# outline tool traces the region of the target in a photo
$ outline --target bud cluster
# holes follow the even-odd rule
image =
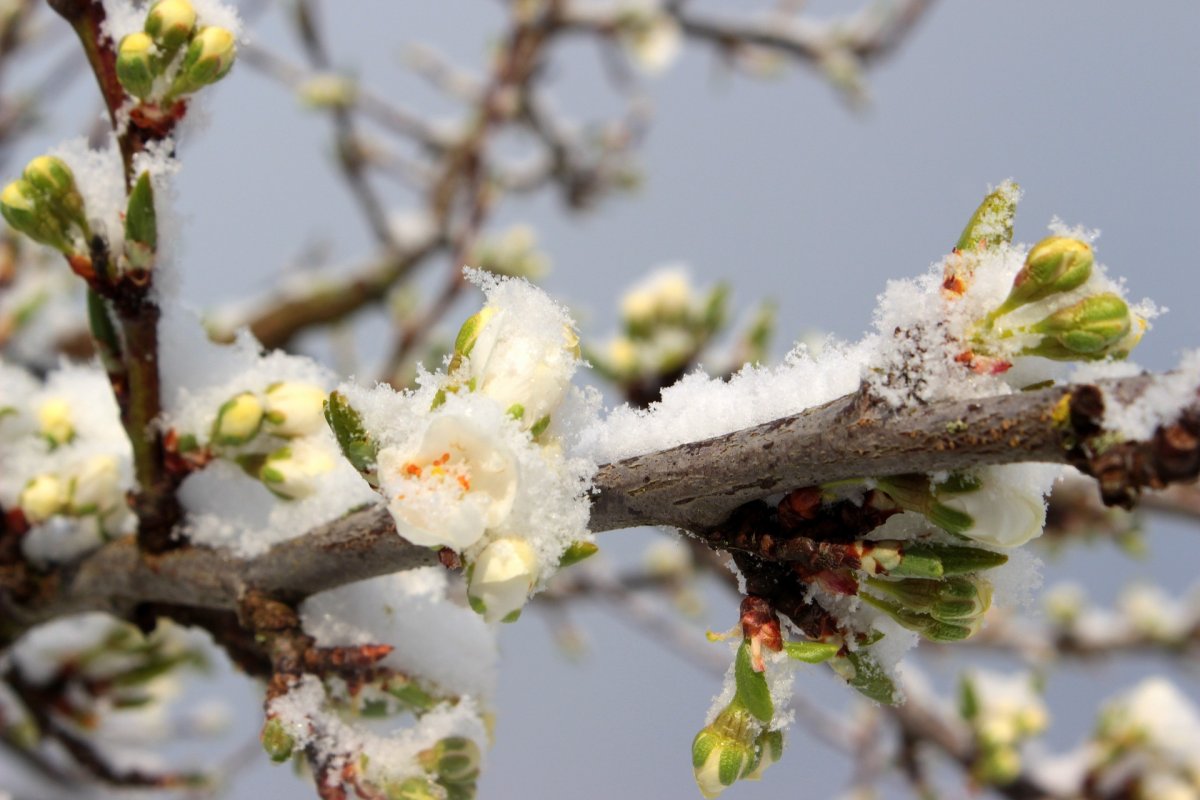
[[[210,428],[207,442],[203,446],[209,455],[231,459],[278,497],[285,500],[300,500],[316,492],[322,478],[335,467],[335,455],[326,444],[324,409],[327,392],[319,385],[297,381],[283,381],[271,384],[262,392],[242,391],[222,403]],[[185,455],[202,447],[192,436],[181,441],[180,450]]]
[[[199,25],[195,8],[188,0],[158,0],[149,7],[142,31],[129,34],[122,38],[117,48],[116,71],[118,79],[129,95],[137,99],[143,108],[157,106],[167,109],[180,99],[218,81],[230,71],[236,56],[235,34],[223,27]]]
[[[1010,676],[979,671],[965,674],[961,677],[959,691],[959,713],[973,731],[977,747],[977,756],[972,770],[977,779],[986,784],[1006,785],[1016,778],[1022,768],[1020,746],[1026,740],[1042,733],[1048,725],[1048,714],[1039,692],[1039,686],[1031,675]]]
[[[11,227],[38,242],[58,250],[68,256],[86,255],[90,234],[83,198],[78,189],[73,172],[62,159],[51,156],[39,156],[28,163],[21,177],[9,183],[0,193],[0,212]]]
[[[723,327],[727,319],[728,287],[719,284],[701,295],[692,285],[686,270],[681,267],[660,268],[628,290],[621,300],[620,310],[622,331],[606,344],[587,353],[587,357],[601,374],[619,384],[626,385],[676,373],[688,366]]]

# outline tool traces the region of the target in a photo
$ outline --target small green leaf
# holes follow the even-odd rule
[[[784,650],[789,658],[811,664],[821,663],[832,658],[838,653],[840,646],[832,643],[809,641],[790,641],[784,643]]]
[[[580,541],[571,543],[560,558],[559,565],[560,568],[568,567],[586,559],[597,553],[599,548],[594,542],[586,541]]]
[[[753,669],[749,640],[744,640],[737,652],[735,659],[735,701],[741,704],[763,723],[769,723],[774,715],[773,704],[764,674]]]

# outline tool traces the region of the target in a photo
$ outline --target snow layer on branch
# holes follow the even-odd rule
[[[1158,426],[1170,423],[1177,419],[1181,410],[1188,405],[1196,403],[1198,399],[1197,389],[1200,385],[1200,350],[1193,350],[1185,353],[1176,369],[1168,374],[1160,376],[1132,403],[1124,404],[1112,397],[1106,397],[1105,408],[1105,427],[1130,439],[1149,440]]]
[[[448,600],[449,577],[442,567],[424,567],[368,580],[314,595],[303,603],[300,610],[304,629],[321,647],[354,646],[375,643],[390,644],[395,648],[381,663],[443,693],[488,698],[494,691],[497,652],[493,630],[472,610]]]
[[[1094,294],[1111,292],[1124,297],[1123,284],[1108,277],[1103,266],[1096,264],[1089,279],[1077,288],[1028,305],[1000,317],[1004,335],[987,336],[988,358],[974,358],[982,319],[1005,300],[1029,250],[1026,246],[1003,244],[978,253],[948,255],[915,279],[890,281],[878,299],[873,331],[853,345],[832,340],[814,357],[799,343],[779,367],[746,367],[726,381],[695,372],[663,391],[661,400],[644,411],[620,406],[582,434],[580,452],[601,463],[702,440],[803,411],[856,390],[865,382],[872,395],[895,408],[944,400],[961,400],[1009,393],[1036,383],[1064,378],[1068,370],[1059,362],[1017,354],[1038,339],[1018,329]],[[1161,312],[1151,302],[1130,305],[1139,327]],[[948,274],[965,275],[961,292],[945,289]],[[1070,231],[1092,239],[1095,231]]]
[[[150,4],[146,2],[136,2],[132,0],[102,0],[105,11],[105,21],[102,29],[117,43],[126,35],[143,30],[146,13]],[[238,38],[242,32],[242,23],[236,9],[218,0],[190,0],[197,14],[197,27],[218,26],[229,30]]]

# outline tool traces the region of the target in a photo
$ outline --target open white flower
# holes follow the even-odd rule
[[[533,548],[523,539],[507,537],[492,542],[485,547],[471,568],[468,589],[471,606],[489,622],[506,621],[513,619],[525,603],[538,575],[538,562]]]
[[[75,432],[70,405],[64,398],[51,398],[40,405],[37,410],[40,433],[55,446],[68,443],[74,438]]]
[[[973,524],[960,532],[976,541],[1001,547],[1017,547],[1040,535],[1045,526],[1045,503],[1040,490],[1007,482],[994,471],[985,471],[978,489],[962,492],[938,491],[937,500],[940,504],[970,517]]]
[[[533,328],[528,321],[509,309],[497,309],[492,313],[479,314],[482,324],[468,353],[464,369],[467,380],[473,380],[475,389],[492,398],[528,428],[534,427],[550,416],[563,400],[578,359],[578,339],[571,328],[556,321],[550,323],[550,329]]]
[[[379,479],[400,535],[417,545],[446,546],[460,551],[477,542],[486,530],[503,522],[512,509],[518,482],[517,460],[497,432],[484,431],[466,418],[442,413],[434,418],[415,447],[380,449],[377,460]]]

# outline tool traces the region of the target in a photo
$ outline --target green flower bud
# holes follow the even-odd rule
[[[145,20],[144,29],[158,47],[160,57],[163,63],[169,63],[177,52],[187,43],[192,34],[196,21],[196,12],[189,0],[159,0],[150,7]]]
[[[560,558],[559,563],[559,568],[564,568],[570,566],[586,559],[597,553],[599,548],[594,542],[584,541],[580,541],[571,543]]]
[[[247,443],[259,433],[264,417],[264,408],[257,396],[249,392],[244,392],[228,400],[220,407],[211,432],[211,440],[218,445],[234,446]]]
[[[726,788],[751,771],[756,759],[756,748],[752,739],[754,728],[753,716],[745,709],[734,703],[723,710],[711,724],[700,731],[693,741],[692,756],[695,779],[704,797],[715,798]]]
[[[936,577],[960,575],[990,569],[1005,564],[1008,559],[1006,555],[992,551],[973,547],[930,543],[905,546],[903,550],[904,561],[901,565],[901,570],[910,558],[920,561],[935,560],[940,565],[942,575],[914,575],[910,577]],[[909,577],[903,571],[893,571],[888,574],[897,577]]]
[[[955,246],[958,251],[972,251],[982,243],[985,247],[994,247],[1012,240],[1013,226],[1019,195],[1019,186],[1014,182],[1006,181],[985,197],[968,222]]]
[[[1008,313],[1024,305],[1042,300],[1053,295],[1073,290],[1086,282],[1091,275],[1094,259],[1090,245],[1083,241],[1066,237],[1053,236],[1042,240],[1029,251],[1023,266],[1016,276],[1010,293],[1002,305],[989,315],[989,321]]]
[[[168,93],[168,97],[176,97],[196,91],[204,86],[212,84],[224,77],[231,68],[236,57],[236,44],[232,33],[224,28],[209,26],[201,29],[192,39],[181,63],[179,72]]]
[[[131,267],[136,270],[148,270],[153,267],[157,248],[157,226],[152,183],[148,172],[143,172],[134,185],[129,196],[125,220],[125,255]]]
[[[1056,360],[1101,359],[1115,352],[1130,334],[1133,327],[1132,315],[1123,299],[1112,293],[1103,293],[1089,297],[1053,314],[1022,330],[1046,335],[1039,343],[1022,351],[1021,355],[1034,355]]]
[[[141,32],[126,35],[121,41],[118,48],[115,68],[118,80],[129,94],[141,100],[145,100],[151,95],[156,74],[155,43],[149,34]]]
[[[1021,772],[1021,759],[1017,750],[1011,746],[998,747],[986,748],[977,761],[974,770],[975,775],[982,783],[1000,786],[1010,784]]]
[[[756,761],[744,777],[746,780],[755,781],[761,780],[763,774],[767,768],[781,759],[783,751],[784,739],[782,730],[762,731],[755,741],[756,751]]]
[[[933,491],[928,477],[922,475],[908,474],[876,479],[877,486],[903,509],[920,513],[936,525],[951,533],[962,534],[971,529],[975,520],[968,514],[939,503]]]
[[[870,578],[866,582],[873,591],[897,601],[908,609],[920,612],[942,621],[957,621],[982,615],[990,606],[993,591],[990,582],[976,576],[953,576],[944,580],[910,579],[895,581]]]
[[[384,787],[384,795],[387,800],[447,800],[447,791],[426,777],[412,777],[401,782],[389,784]]]
[[[438,782],[447,785],[472,783],[478,779],[480,772],[481,755],[478,745],[469,738],[453,736],[440,740],[434,747],[419,753],[418,759],[425,770],[437,775]]]
[[[0,213],[13,228],[38,242],[52,247],[69,256],[76,252],[76,225],[83,237],[87,236],[87,226],[83,219],[83,201],[76,188],[70,171],[60,159],[41,156],[30,163],[23,178],[9,183],[0,194]]]
[[[286,730],[283,724],[277,719],[268,719],[261,730],[260,739],[264,749],[272,761],[279,763],[286,761],[291,757],[295,743],[293,738]]]

